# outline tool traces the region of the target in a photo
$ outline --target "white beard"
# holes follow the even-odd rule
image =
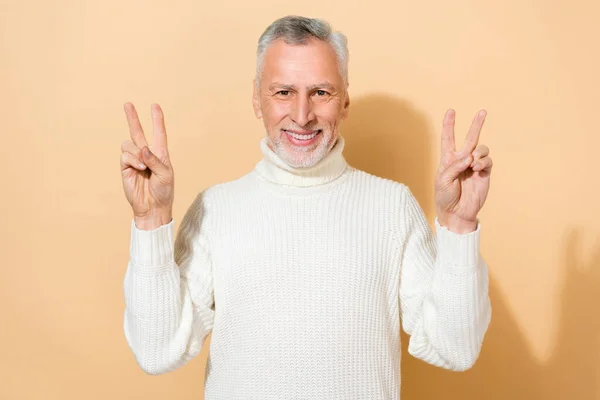
[[[279,136],[273,141],[267,134],[268,142],[272,150],[289,166],[295,168],[309,168],[315,165],[323,159],[329,152],[336,142],[336,137],[329,146],[328,141],[321,138],[316,147],[305,148],[282,144]],[[293,152],[288,149],[294,148]],[[323,131],[319,134],[323,135]]]

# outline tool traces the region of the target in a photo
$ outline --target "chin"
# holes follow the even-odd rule
[[[278,153],[283,160],[289,165],[296,168],[308,168],[313,166],[320,162],[329,152],[329,146],[326,141],[322,141],[310,148],[306,148],[293,146],[280,146]]]
[[[278,130],[277,134],[269,135],[269,140],[272,148],[285,163],[294,168],[308,168],[313,166],[323,159],[328,153],[333,145],[337,136],[335,135],[332,136],[329,132],[321,130],[315,138],[309,143],[303,144],[295,143],[284,130]]]

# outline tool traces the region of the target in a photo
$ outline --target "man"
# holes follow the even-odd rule
[[[462,149],[454,149],[454,111],[446,113],[442,130],[442,157],[435,187],[437,218],[434,236],[419,205],[407,186],[360,171],[347,164],[342,154],[345,143],[338,129],[349,109],[346,38],[321,20],[291,16],[276,20],[259,39],[253,101],[256,116],[263,119],[267,134],[260,142],[263,157],[252,171],[238,179],[204,189],[188,209],[175,238],[172,214],[174,178],[162,111],[157,104],[152,106],[154,143],[149,147],[133,105],[125,104],[132,140],[123,143],[121,165],[125,194],[133,209],[129,263],[124,283],[126,305],[124,324],[125,337],[141,368],[151,375],[175,370],[198,354],[207,335],[212,332],[205,390],[205,399],[400,399],[400,325],[410,335],[409,352],[430,364],[457,371],[467,370],[476,362],[491,315],[486,264],[479,254],[479,212],[487,196],[492,162],[487,147],[477,145],[486,112],[477,113]]]

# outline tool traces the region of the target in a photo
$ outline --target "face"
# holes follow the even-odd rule
[[[259,88],[254,88],[253,103],[256,116],[263,119],[270,147],[276,153],[290,166],[304,168],[315,165],[331,150],[338,136],[338,125],[348,115],[349,99],[345,84],[339,70],[335,52],[330,45],[317,39],[312,39],[303,45],[289,45],[280,39],[271,44],[265,52]]]

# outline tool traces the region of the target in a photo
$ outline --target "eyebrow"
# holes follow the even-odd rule
[[[310,91],[317,89],[327,89],[332,91],[336,89],[335,88],[331,83],[327,82],[323,82],[309,86],[306,88]],[[275,82],[269,86],[270,91],[271,90],[277,89],[284,90],[295,90],[298,88],[294,85],[289,85],[277,82]]]

